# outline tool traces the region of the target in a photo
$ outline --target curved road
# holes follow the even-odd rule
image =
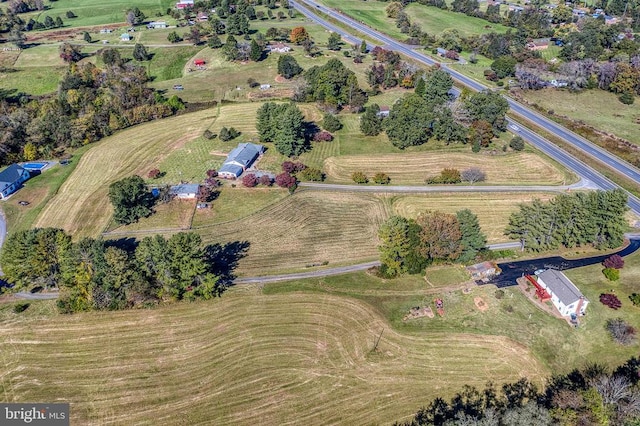
[[[437,63],[456,80],[466,86],[478,91],[488,89],[484,85],[450,68],[445,64],[441,64],[430,57],[414,50],[414,46],[408,46],[353,19],[311,0],[290,0],[291,5],[310,19],[339,34],[348,41],[361,42],[344,30],[330,23],[313,13],[314,8],[336,20],[343,23],[365,35],[381,42],[389,48],[427,65],[431,66]],[[560,125],[513,100],[506,97],[512,111],[576,147],[589,156],[637,183],[640,184],[640,171],[634,167]],[[547,140],[521,125],[509,120],[511,130],[518,134],[538,148],[579,175],[591,181],[603,189],[612,189],[618,186],[598,172],[575,158]],[[629,207],[636,213],[640,215],[640,199],[629,193]]]

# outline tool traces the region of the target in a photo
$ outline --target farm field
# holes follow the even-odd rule
[[[532,153],[512,153],[492,156],[469,153],[437,152],[423,152],[410,155],[402,154],[385,154],[331,157],[325,160],[324,167],[328,180],[343,183],[352,183],[351,174],[355,171],[361,171],[370,177],[379,172],[383,172],[390,176],[392,184],[424,184],[426,178],[439,175],[441,170],[445,168],[454,168],[461,171],[473,167],[481,168],[486,174],[486,184],[507,185],[559,185],[567,182],[566,175],[553,164]]]
[[[4,401],[55,400],[71,401],[72,424],[155,424],[212,423],[223,425],[337,424],[386,424],[406,417],[435,395],[449,395],[464,384],[482,386],[490,380],[497,384],[526,375],[538,383],[550,371],[534,358],[527,348],[503,336],[477,334],[430,332],[410,333],[395,331],[375,308],[361,300],[325,294],[263,294],[257,286],[232,289],[221,298],[204,303],[183,303],[158,309],[67,315],[52,314],[53,304],[36,302],[21,316],[12,313],[10,303],[0,306],[3,326],[0,335],[3,346],[0,374]],[[376,351],[372,351],[374,342],[384,328],[384,332]]]
[[[478,217],[481,228],[491,244],[508,240],[503,233],[510,214],[517,210],[518,203],[530,201],[535,198],[548,199],[552,195],[543,193],[508,193],[492,194],[482,193],[403,195],[315,191],[302,189],[291,195],[279,200],[273,198],[266,200],[262,208],[253,207],[255,213],[236,220],[221,223],[216,219],[215,206],[212,213],[196,213],[193,226],[206,243],[249,242],[250,246],[246,257],[240,260],[237,273],[243,276],[267,275],[303,269],[311,265],[316,266],[326,263],[331,266],[369,261],[378,258],[377,235],[380,224],[390,216],[396,214],[414,218],[421,212],[429,210],[438,210],[450,213],[466,208],[471,209]],[[242,199],[235,201],[229,195],[227,211],[243,211]],[[224,188],[222,194],[229,190]]]
[[[519,91],[518,93],[531,103],[535,103],[545,110],[553,110],[556,115],[563,115],[575,120],[579,120],[605,132],[614,134],[636,145],[640,145],[638,135],[640,131],[640,111],[637,105],[625,105],[620,102],[615,94],[599,90],[586,90],[579,92],[572,92],[564,90],[544,89],[537,91]]]
[[[58,46],[39,45],[19,52],[13,51],[0,51],[0,66],[6,67],[6,71],[0,72],[0,89],[15,89],[19,92],[23,92],[35,95],[41,95],[53,92],[57,89],[58,83],[66,68],[58,53]]]
[[[33,225],[43,227],[59,227],[73,234],[76,239],[85,236],[97,236],[108,224],[113,211],[107,196],[109,185],[116,180],[135,174],[145,176],[149,170],[161,162],[170,152],[199,137],[205,129],[209,127],[217,115],[215,111],[210,109],[194,113],[139,125],[120,132],[97,143],[82,157],[74,172],[60,188],[58,192],[43,209]]]

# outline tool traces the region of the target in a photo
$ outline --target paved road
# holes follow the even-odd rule
[[[46,300],[57,299],[59,294],[56,292],[40,293],[18,292],[13,295],[17,298],[29,300]]]
[[[0,251],[2,248],[6,235],[6,220],[3,212],[0,208]],[[1,264],[0,267],[0,276],[4,275],[1,268]]]
[[[354,39],[348,32],[328,22],[315,14],[314,9],[319,11],[365,35],[380,42],[389,48],[428,65],[439,63],[428,56],[414,50],[416,46],[408,46],[359,22],[320,4],[312,0],[291,0],[290,3],[301,13],[325,27],[336,32],[349,41]],[[510,98],[506,98],[513,112],[531,121],[574,146],[596,160],[622,174],[640,185],[640,171],[634,167],[609,153],[560,125],[542,116]],[[530,130],[510,120],[510,129],[515,133],[519,134],[526,140],[579,175],[591,181],[603,189],[617,188],[615,184],[593,169]],[[488,89],[484,85],[450,68],[445,64],[440,64],[443,69],[450,73],[453,78],[464,85],[478,91]],[[640,200],[629,193],[629,206],[636,214],[640,214]]]

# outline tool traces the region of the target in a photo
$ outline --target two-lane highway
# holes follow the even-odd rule
[[[416,51],[412,48],[351,18],[312,0],[297,1],[291,0],[290,4],[304,15],[323,26],[339,34],[349,42],[361,42],[345,30],[332,24],[314,13],[315,9],[367,36],[380,42],[388,48],[430,66],[440,63],[430,57]],[[515,101],[506,97],[512,111],[576,147],[587,155],[635,182],[640,184],[640,171],[634,167],[560,125]],[[580,176],[589,180],[602,189],[612,189],[620,187],[600,173],[526,127],[509,119],[509,127],[512,132],[518,134],[537,148]],[[452,77],[462,84],[476,91],[487,90],[486,86],[452,69],[445,64],[440,64],[441,68],[449,72]],[[629,193],[629,205],[633,212],[640,215],[640,199]]]

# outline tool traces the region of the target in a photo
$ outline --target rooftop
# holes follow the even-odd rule
[[[226,163],[230,162],[234,162],[247,166],[260,154],[264,151],[264,147],[261,145],[250,143],[240,143],[237,147],[230,152],[225,162]]]
[[[170,189],[170,193],[175,195],[182,194],[186,194],[197,193],[199,189],[199,184],[181,184],[173,186]]]
[[[26,170],[18,164],[12,164],[0,173],[0,190],[3,190],[18,180],[19,180]]]
[[[563,304],[569,305],[577,301],[582,297],[584,297],[578,288],[561,272],[556,270],[549,269],[537,275],[552,293],[558,297]]]

